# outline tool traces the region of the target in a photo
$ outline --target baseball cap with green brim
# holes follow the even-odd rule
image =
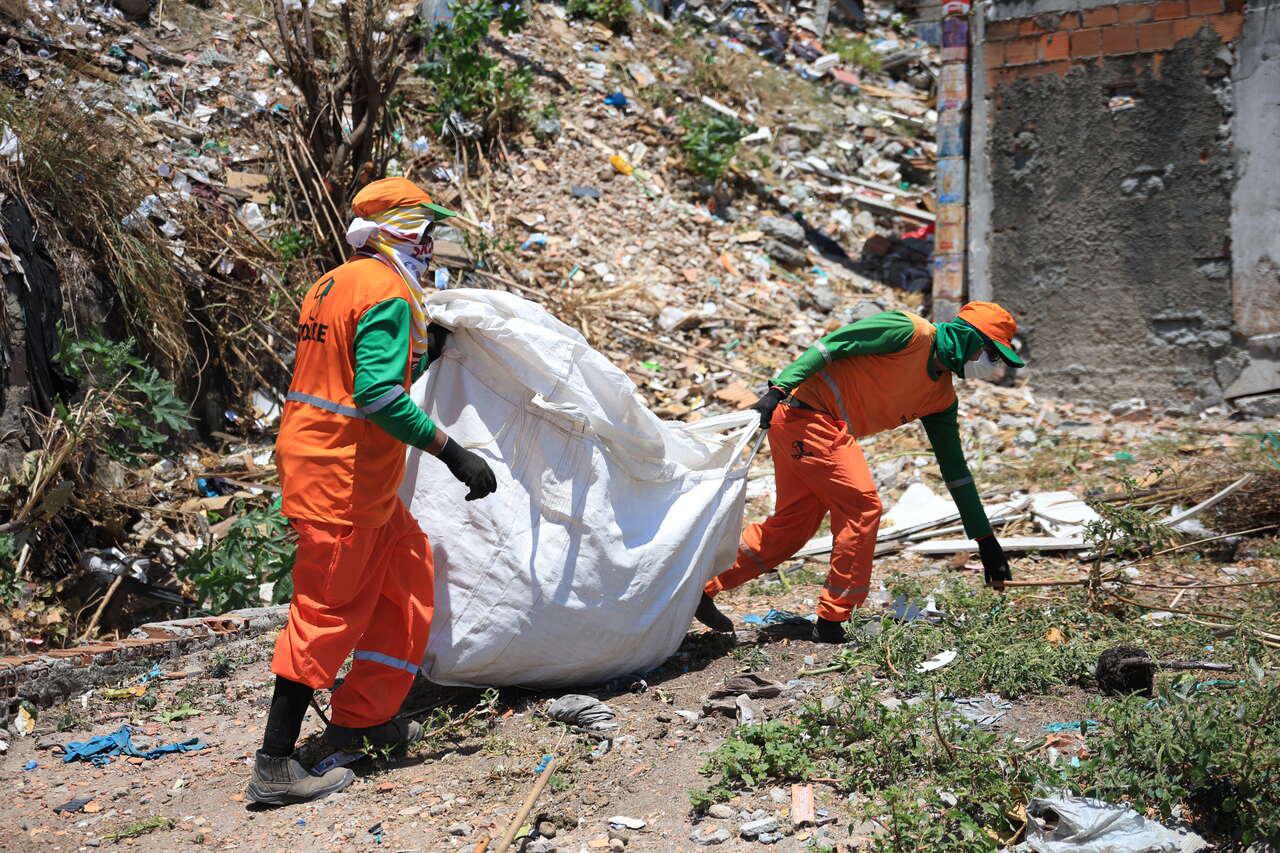
[[[985,345],[992,347],[1005,363],[1013,367],[1021,368],[1025,366],[1025,361],[1008,345],[989,336],[975,324],[963,319],[958,320],[976,330],[982,337]]]
[[[434,213],[437,219],[445,219],[457,216],[457,212],[453,211],[434,203],[423,203],[421,206],[428,209]]]

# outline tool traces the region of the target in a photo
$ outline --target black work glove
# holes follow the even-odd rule
[[[998,591],[1003,591],[1005,581],[1013,580],[1008,561],[1001,546],[993,533],[976,539],[978,544],[980,557],[984,568],[984,583]]]
[[[456,479],[470,488],[465,500],[470,501],[482,498],[496,491],[496,478],[492,470],[482,457],[475,453],[466,449],[450,438],[436,456],[444,463]]]
[[[441,356],[446,340],[452,330],[431,321],[427,326],[426,335],[427,341],[426,358],[428,364],[435,364]]]
[[[787,396],[787,392],[780,388],[770,387],[768,391],[757,400],[750,408],[760,414],[762,429],[768,429],[775,409],[783,399]]]

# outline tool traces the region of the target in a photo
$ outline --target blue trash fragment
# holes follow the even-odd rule
[[[161,745],[142,752],[134,746],[131,739],[132,729],[126,724],[111,734],[98,736],[82,742],[70,742],[64,745],[64,763],[80,760],[88,761],[97,766],[110,764],[110,756],[124,755],[152,760],[169,754],[181,753],[203,749],[206,745],[196,736],[185,741]]]
[[[162,672],[159,664],[155,664],[150,671],[139,677],[139,684],[145,684],[151,681],[162,677]]]
[[[533,233],[520,245],[520,250],[528,250],[534,246],[541,247],[547,245],[548,239],[546,234],[542,233]]]
[[[808,617],[787,611],[771,609],[763,617],[755,614],[748,614],[742,618],[743,623],[759,626],[782,624],[804,625],[811,624],[816,617]]]
[[[553,756],[549,754],[544,754],[534,768],[534,774],[540,774],[552,760]]]
[[[616,91],[605,96],[604,103],[608,105],[620,108],[624,108],[628,105],[628,101],[625,95],[621,91]]]
[[[1059,733],[1067,731],[1080,731],[1082,724],[1088,729],[1097,727],[1098,723],[1093,720],[1077,720],[1075,721],[1067,721],[1046,723],[1042,728],[1049,733]]]
[[[23,770],[28,772],[37,769],[38,763],[34,760],[30,760],[25,763]]]

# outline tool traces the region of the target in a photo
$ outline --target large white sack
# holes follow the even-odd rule
[[[755,429],[755,413],[733,413],[689,425],[661,420],[643,405],[630,378],[587,344],[582,336],[529,301],[497,291],[461,289],[436,293],[428,300],[431,318],[453,329],[442,359],[413,387],[412,396],[453,439],[484,456],[497,474],[498,490],[482,501],[464,502],[465,489],[430,455],[411,451],[401,494],[431,539],[436,571],[436,608],[424,666],[431,681],[454,685],[519,685],[543,688],[595,683],[658,666],[675,651],[685,634],[705,580],[733,563],[742,524],[748,461],[744,448]]]

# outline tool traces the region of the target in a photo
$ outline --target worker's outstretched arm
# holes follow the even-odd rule
[[[987,583],[999,589],[1003,588],[1003,581],[1011,579],[1008,563],[990,525],[977,488],[966,462],[960,440],[957,415],[958,407],[954,402],[948,409],[921,418],[946,485],[959,511],[966,534],[977,541]]]
[[[410,354],[410,309],[405,299],[393,298],[377,304],[366,310],[357,327],[355,346],[354,400],[368,419],[398,440],[437,456],[458,480],[469,487],[466,499],[473,500],[486,496],[496,490],[496,478],[488,465],[479,455],[461,447],[436,426],[429,416],[412,402],[404,387],[405,371]],[[424,370],[430,358],[439,356],[437,346],[420,366]],[[443,346],[443,335],[438,342]]]
[[[915,327],[910,318],[899,311],[881,313],[845,326],[823,337],[774,379],[770,385],[790,391],[833,361],[860,355],[888,354],[900,351],[909,344],[915,333]]]

